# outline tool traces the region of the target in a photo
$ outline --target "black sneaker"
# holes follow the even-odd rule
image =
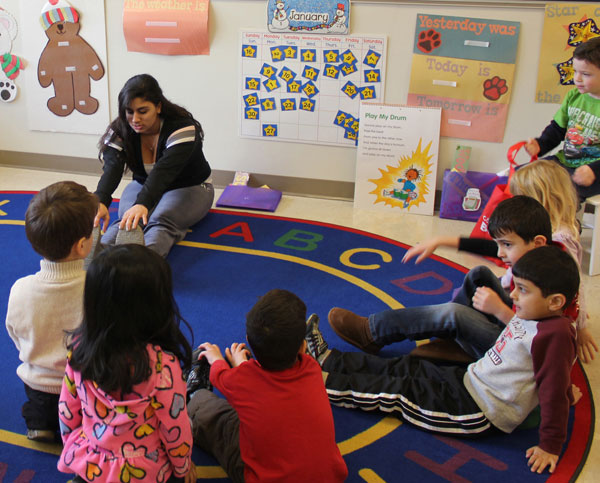
[[[310,355],[318,361],[320,365],[329,353],[328,344],[324,339],[319,327],[319,318],[316,314],[312,314],[308,319],[306,323],[306,333],[305,338],[307,342],[307,349]]]
[[[198,359],[199,355],[202,351],[202,350],[198,348],[192,354],[192,366],[186,378],[187,384],[187,395],[188,401],[193,393],[200,389],[206,389],[212,391],[213,387],[209,379],[210,369],[210,365],[206,359],[207,358]]]
[[[51,430],[47,430],[27,429],[27,439],[43,443],[56,443],[56,433]]]

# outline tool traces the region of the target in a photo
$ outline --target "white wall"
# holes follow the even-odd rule
[[[283,142],[266,142],[238,137],[238,76],[239,32],[241,28],[266,29],[266,2],[251,0],[213,0],[210,7],[210,56],[162,56],[127,52],[121,23],[123,0],[106,0],[107,68],[111,101],[110,110],[112,117],[117,113],[117,95],[124,82],[132,75],[147,72],[157,77],[167,97],[187,107],[202,124],[206,133],[205,154],[214,169],[342,181],[354,181],[356,149]],[[438,184],[444,169],[449,167],[457,144],[466,144],[473,147],[470,168],[482,171],[498,171],[506,165],[505,154],[509,145],[528,136],[536,136],[551,119],[559,105],[534,103],[538,61],[544,17],[543,5],[520,8],[457,6],[435,6],[427,3],[370,3],[354,1],[351,13],[351,32],[358,34],[386,34],[388,38],[387,74],[385,100],[390,103],[404,103],[408,92],[413,40],[417,13],[424,13],[501,19],[521,22],[521,26],[515,77],[504,142],[497,143],[441,138]],[[0,150],[60,155],[88,158],[95,165],[97,136],[30,131],[27,126],[25,81],[17,79],[21,92],[14,103],[0,103]],[[19,0],[0,0],[0,5],[20,20]],[[29,63],[27,69],[35,72],[38,59],[26,59]],[[12,52],[17,55],[23,55],[18,37]],[[78,2],[95,0],[73,0],[74,7]]]

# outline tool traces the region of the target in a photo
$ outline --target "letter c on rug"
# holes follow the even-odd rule
[[[381,265],[378,264],[362,265],[351,262],[350,258],[357,253],[374,253],[380,255],[383,262],[388,263],[392,261],[392,256],[386,252],[379,250],[375,249],[363,248],[356,248],[354,249],[347,250],[340,255],[340,262],[344,265],[353,268],[365,270],[372,270],[381,268]]]

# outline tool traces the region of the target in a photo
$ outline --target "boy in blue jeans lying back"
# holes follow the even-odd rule
[[[566,440],[569,405],[577,402],[582,393],[570,383],[570,372],[576,356],[575,328],[573,321],[563,315],[563,310],[576,295],[579,285],[579,271],[574,259],[558,247],[546,246],[526,252],[512,268],[515,286],[510,295],[517,311],[489,350],[477,361],[467,366],[438,365],[412,355],[388,359],[359,352],[342,352],[328,347],[318,327],[318,318],[313,314],[307,323],[306,339],[309,351],[321,366],[329,399],[333,404],[367,410],[378,409],[400,415],[407,421],[423,429],[435,432],[468,435],[484,433],[494,427],[508,434],[519,426],[537,405],[541,407],[541,423],[539,429],[539,443],[525,451],[531,471],[542,473],[547,466],[552,474],[555,469],[562,446]]]

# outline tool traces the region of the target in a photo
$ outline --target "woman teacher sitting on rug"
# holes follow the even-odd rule
[[[99,226],[101,219],[106,232],[102,238],[102,244],[114,244],[119,230],[135,230],[138,224],[143,224],[144,244],[165,258],[173,245],[184,238],[187,229],[205,216],[212,205],[214,194],[213,185],[207,181],[211,173],[211,169],[203,154],[202,147],[204,134],[201,126],[186,109],[167,100],[164,96],[156,79],[146,73],[129,78],[118,96],[119,115],[109,126],[99,142],[99,157],[103,162],[103,172],[96,191],[100,201],[99,209],[95,221],[95,226]],[[112,194],[120,182],[126,168],[132,171],[133,181],[124,189],[119,205],[118,220],[107,229],[109,218],[108,208],[112,200]]]

